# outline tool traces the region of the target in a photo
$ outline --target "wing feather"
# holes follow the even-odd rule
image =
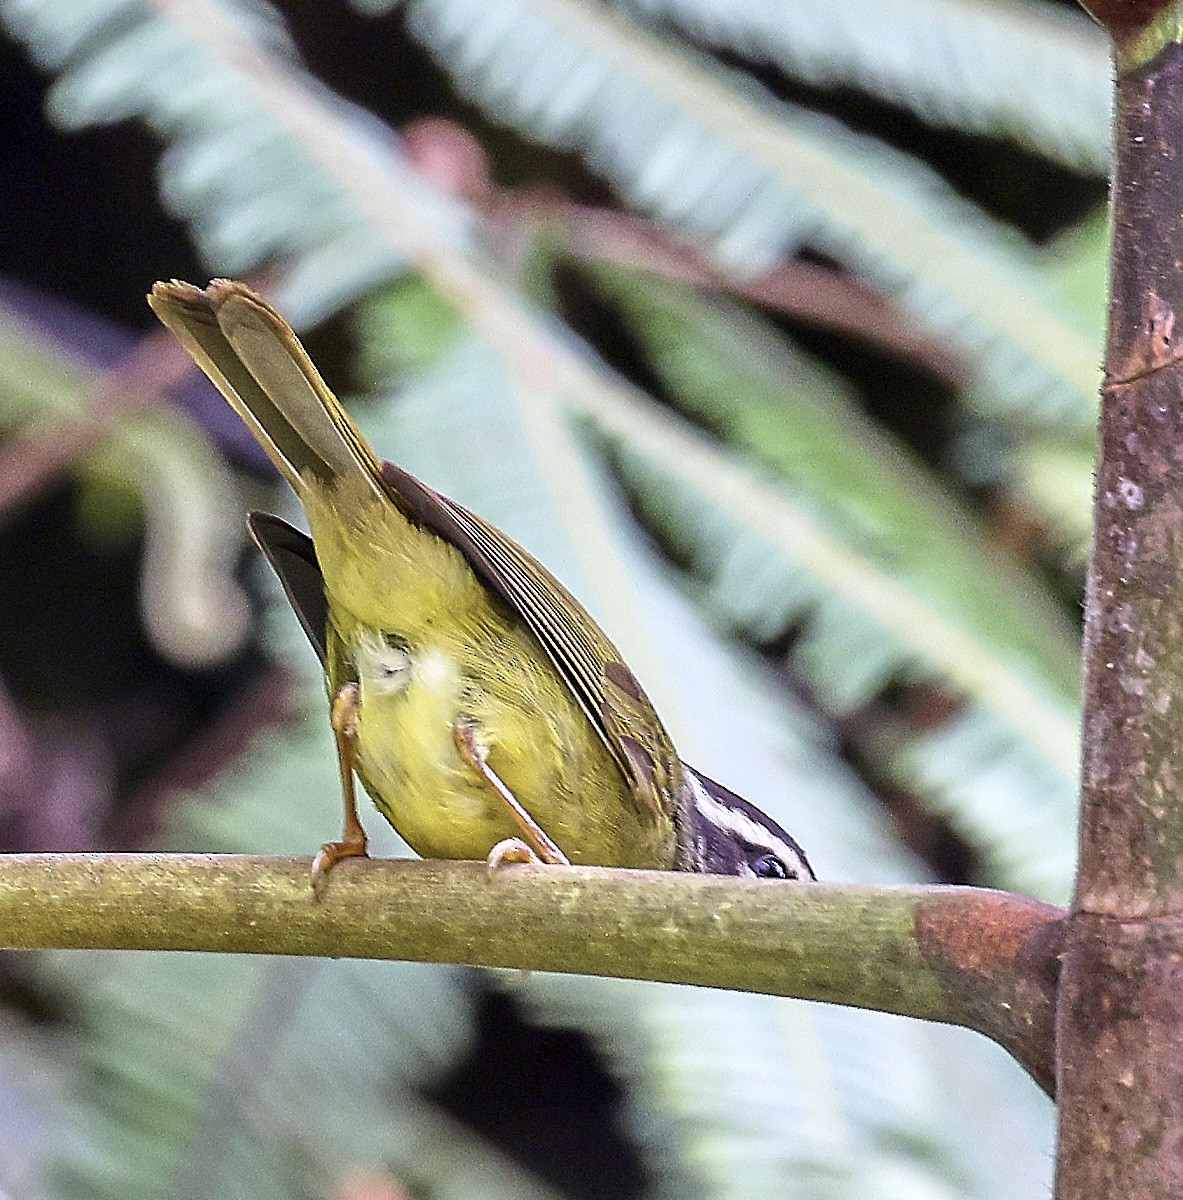
[[[673,815],[682,785],[682,765],[661,719],[613,644],[570,592],[538,561],[503,532],[393,464],[384,463],[381,477],[418,521],[458,548],[483,582],[526,623],[577,700],[637,796],[658,814]]]

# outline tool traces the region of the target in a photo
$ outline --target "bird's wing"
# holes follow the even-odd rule
[[[682,765],[661,719],[614,645],[575,598],[544,566],[503,532],[393,464],[384,463],[381,478],[417,520],[460,550],[479,577],[532,631],[609,750],[636,795],[657,814],[672,816],[682,787]]]

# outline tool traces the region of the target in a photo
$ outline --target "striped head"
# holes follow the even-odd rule
[[[816,877],[802,849],[794,839],[758,808],[726,788],[686,765],[682,812],[680,818],[678,869],[702,873],[805,882],[815,881]]]

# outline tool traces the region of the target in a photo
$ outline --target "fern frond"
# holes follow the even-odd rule
[[[660,41],[611,10],[580,0],[418,0],[411,11],[412,25],[463,89],[496,116],[552,143],[577,148],[636,205],[664,220],[716,240],[721,256],[737,271],[756,271],[804,245],[832,256],[893,296],[934,334],[947,338],[974,361],[984,390],[1015,425],[1046,422],[1081,429],[1092,427],[1099,378],[1096,347],[1061,315],[1030,253],[1018,240],[957,199],[931,173],[836,124],[773,102],[748,82]]]
[[[702,483],[697,471],[675,475],[633,449],[620,461],[628,479],[636,487],[642,514],[666,533],[674,532],[694,555],[694,568],[710,582],[705,603],[760,637],[799,622],[803,630],[793,649],[794,661],[826,705],[839,710],[896,678],[931,678],[924,666],[946,651],[962,665],[961,682],[980,684],[973,694],[990,698],[969,707],[981,717],[965,727],[966,740],[920,739],[932,749],[931,758],[908,757],[899,778],[941,811],[982,856],[989,882],[1062,901],[1070,885],[1077,775],[1076,712],[1072,700],[1017,660],[996,657],[981,644],[973,648],[914,593],[864,564],[856,564],[815,526],[804,525],[802,510],[778,494],[775,504],[786,524],[783,537],[757,536],[734,519],[733,490]],[[881,620],[889,610],[896,619]]]
[[[939,1062],[922,1029],[878,1014],[697,989],[644,988],[626,981],[537,977],[517,992],[542,1022],[590,1031],[611,1068],[627,1082],[632,1122],[650,1131],[659,1197],[706,1196],[715,1200],[842,1195],[951,1198],[962,1195],[1035,1199],[1046,1191],[1049,1167],[1044,1150],[1051,1137],[1052,1106],[1014,1095],[1015,1079],[996,1079],[973,1094],[976,1102],[962,1111],[967,1089],[943,1090],[942,1072],[983,1079],[994,1048],[958,1030],[943,1034]],[[979,1122],[990,1130],[1005,1131],[983,1156],[970,1127]],[[1019,1103],[1029,1121],[1020,1129],[1006,1118]]]
[[[484,1176],[484,1196],[548,1196],[542,1184],[433,1110],[415,1089],[455,1062],[468,1041],[470,1000],[460,971],[406,964],[160,954],[123,957],[83,981],[74,962],[59,960],[51,968],[59,981],[76,988],[85,1030],[79,1037],[78,1081],[67,1113],[84,1126],[82,1146],[66,1154],[57,1171],[58,1196],[283,1197],[330,1193],[343,1176],[363,1166],[430,1188],[434,1195],[461,1195],[475,1172]]]
[[[984,3],[979,0],[832,0],[819,6],[784,0],[758,0],[740,5],[713,0],[617,0],[619,7],[647,21],[675,26],[710,46],[728,50],[754,61],[773,65],[792,77],[820,86],[858,88],[914,112],[921,120],[980,134],[1007,136],[1053,160],[1080,171],[1104,175],[1110,166],[1110,55],[1104,34],[1082,14],[1037,2]]]
[[[981,707],[973,707],[918,738],[896,748],[892,766],[902,785],[919,790],[982,855],[987,879],[1057,903],[1068,903],[1076,860],[1077,778],[1039,754],[1036,747],[1016,741],[1012,731]]]
[[[831,622],[837,638],[868,631],[872,652],[885,636],[906,648],[909,656],[983,704],[1018,736],[1070,775],[1075,769],[1077,751],[1075,708],[1068,694],[1042,680],[1034,667],[1017,656],[997,655],[969,628],[921,601],[917,594],[831,533],[802,505],[684,423],[622,397],[616,405],[584,414],[613,439],[631,448],[629,470],[652,476],[643,491],[649,517],[682,538],[693,537],[722,590],[740,597],[754,593],[781,607],[776,619],[782,628],[805,599],[817,597],[817,581],[845,610]],[[850,693],[851,701],[883,678],[872,672],[861,689]],[[853,663],[870,664],[865,650]]]
[[[702,299],[692,290],[634,274],[599,269],[594,278],[639,338],[653,367],[687,414],[783,480],[837,536],[940,609],[957,612],[959,622],[979,630],[1001,656],[1022,658],[1038,665],[1067,694],[1075,694],[1078,681],[1077,637],[1039,583],[995,550],[975,524],[900,446],[893,443],[859,412],[841,380],[798,353],[768,325],[724,303]]]

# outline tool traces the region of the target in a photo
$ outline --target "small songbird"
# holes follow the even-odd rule
[[[148,301],[246,423],[303,504],[312,538],[271,515],[251,514],[249,530],[277,574],[324,668],[347,811],[342,839],[323,846],[313,865],[313,886],[320,886],[335,861],[366,853],[367,840],[355,810],[354,773],[403,839],[423,857],[518,860],[677,870],[805,881],[816,878],[799,844],[760,810],[682,762],[639,682],[589,614],[538,561],[497,529],[392,464],[380,461],[318,373],[288,324],[259,296],[239,281],[215,280],[205,290],[179,281],[155,284]]]

